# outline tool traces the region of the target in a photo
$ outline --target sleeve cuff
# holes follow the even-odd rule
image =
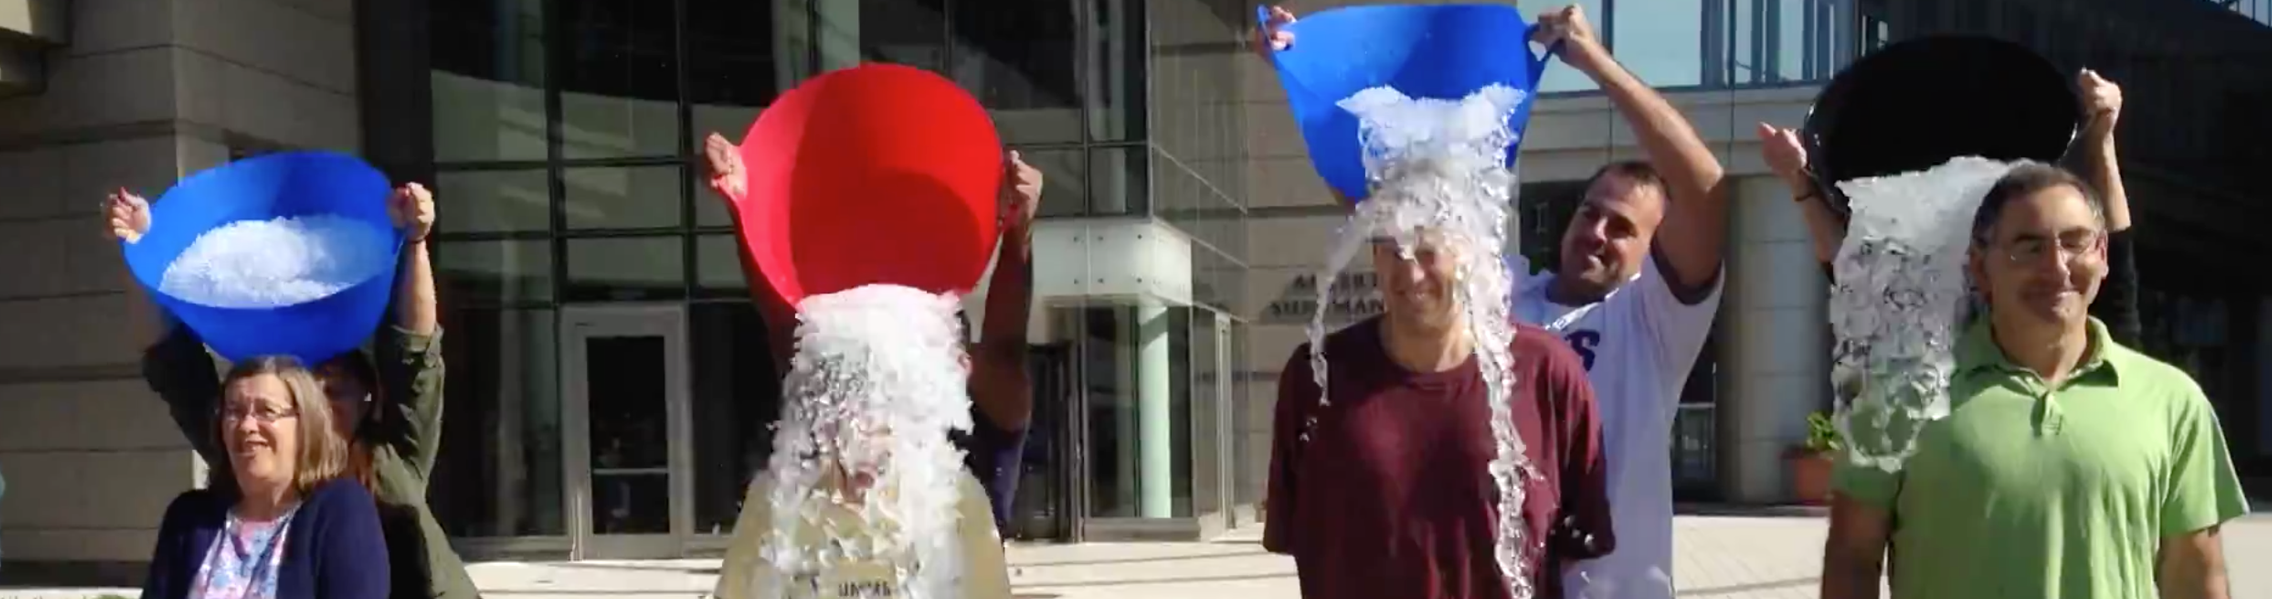
[[[389,327],[394,334],[396,346],[407,356],[425,356],[438,351],[444,331],[438,326],[432,334],[419,334],[397,325],[389,325]]]

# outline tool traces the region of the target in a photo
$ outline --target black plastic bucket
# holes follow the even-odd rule
[[[2024,46],[1992,38],[1972,36],[1935,36],[1902,41],[1871,52],[1836,75],[1817,97],[1802,130],[1816,181],[1836,211],[1847,212],[1847,199],[1834,186],[1841,181],[1924,170],[1961,156],[1977,156],[2004,161],[2026,159],[2048,162],[2060,159],[2071,143],[2082,115],[2069,75]]]

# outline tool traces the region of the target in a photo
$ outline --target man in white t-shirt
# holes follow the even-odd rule
[[[1560,263],[1554,272],[1527,277],[1527,265],[1520,264],[1511,314],[1562,336],[1580,356],[1595,389],[1602,422],[1616,552],[1574,570],[1566,581],[1569,597],[1663,599],[1672,597],[1672,521],[1670,435],[1680,394],[1710,330],[1718,304],[1728,196],[1721,165],[1677,108],[1610,58],[1580,9],[1573,6],[1539,16],[1544,39],[1562,41],[1561,60],[1594,79],[1629,125],[1648,160],[1608,164],[1595,173],[1560,240]]]
[[[1563,44],[1558,54],[1566,64],[1588,75],[1626,118],[1648,160],[1606,164],[1588,181],[1585,197],[1560,239],[1560,263],[1555,272],[1533,276],[1518,257],[1510,260],[1518,282],[1511,309],[1513,316],[1561,336],[1581,357],[1596,395],[1608,468],[1609,496],[1617,548],[1611,555],[1566,570],[1565,596],[1590,599],[1669,599],[1672,595],[1671,427],[1681,391],[1708,334],[1718,305],[1728,197],[1722,167],[1679,110],[1612,59],[1577,5],[1543,13],[1535,21],[1534,41]],[[1297,43],[1292,33],[1278,28],[1294,20],[1292,14],[1275,7],[1256,47],[1259,52],[1282,50]]]

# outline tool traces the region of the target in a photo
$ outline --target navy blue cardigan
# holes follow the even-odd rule
[[[286,533],[284,551],[277,577],[277,599],[385,599],[389,593],[389,558],[373,497],[353,479],[340,478],[320,485],[304,498]],[[141,597],[145,599],[186,599],[204,559],[223,528],[234,501],[222,493],[196,489],[178,496],[166,511]]]

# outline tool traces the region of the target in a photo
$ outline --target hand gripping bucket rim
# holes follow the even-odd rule
[[[1835,212],[1847,213],[1847,200],[1836,183],[1862,178],[1921,171],[1961,156],[1976,156],[2001,161],[2025,159],[2053,163],[2063,156],[2079,129],[2083,116],[2070,77],[2048,60],[2026,47],[2003,39],[1973,35],[1937,35],[1902,41],[1873,50],[1839,72],[1817,95],[1800,132],[1815,182]]]
[[[1457,100],[1492,83],[1502,84],[1528,95],[1508,121],[1517,138],[1507,149],[1507,160],[1512,164],[1549,54],[1532,52],[1529,40],[1532,24],[1513,6],[1484,4],[1451,4],[1443,5],[1375,5],[1335,8],[1304,16],[1285,28],[1297,36],[1292,47],[1269,53],[1315,169],[1328,185],[1355,203],[1370,193],[1357,119],[1337,104],[1356,92],[1387,84],[1409,97]],[[1258,23],[1268,23],[1268,7],[1258,8]]]
[[[900,65],[874,63],[822,74],[783,94],[752,123],[739,149],[745,163],[746,195],[736,199],[740,237],[760,273],[791,307],[806,298],[878,283],[902,285],[936,293],[967,293],[984,273],[997,236],[996,208],[1006,168],[1002,145],[986,108],[952,81],[929,71]]]
[[[150,204],[151,228],[137,242],[122,244],[128,268],[136,280],[159,305],[197,333],[207,346],[232,362],[265,355],[288,355],[312,366],[363,345],[377,327],[392,297],[403,233],[394,226],[386,202],[393,188],[385,175],[357,157],[328,151],[292,151],[264,155],[220,165],[185,177]],[[202,305],[169,295],[159,287],[167,268],[202,234],[232,222],[329,214],[364,222],[387,232],[384,254],[388,267],[343,290],[318,299],[274,308],[225,308]]]

